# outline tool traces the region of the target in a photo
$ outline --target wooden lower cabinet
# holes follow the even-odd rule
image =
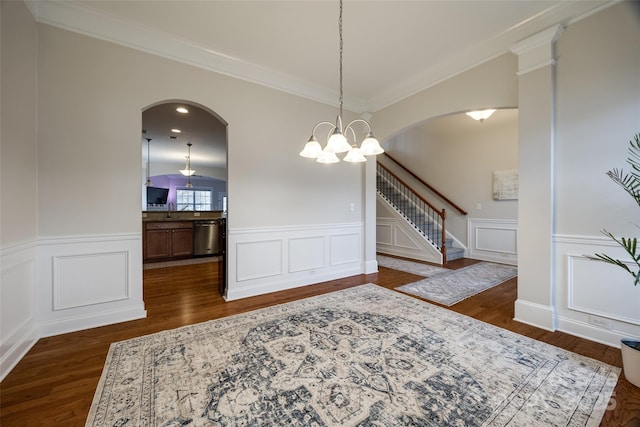
[[[144,255],[144,261],[165,260],[183,258],[188,258],[193,256],[193,225],[192,221],[163,221],[161,222],[148,222],[144,223],[144,235],[143,239]]]

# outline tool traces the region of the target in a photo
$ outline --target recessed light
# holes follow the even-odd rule
[[[176,108],[176,111],[180,113],[185,114],[189,112],[187,108],[183,107],[180,107]]]
[[[175,128],[170,130],[172,131],[171,132],[175,133],[179,133],[183,132],[179,129]]]

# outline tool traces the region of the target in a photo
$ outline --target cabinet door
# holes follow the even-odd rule
[[[193,253],[193,230],[190,228],[181,228],[179,229],[172,229],[171,232],[172,236],[171,240],[172,246],[172,256],[176,257],[180,257],[191,256]]]
[[[146,229],[146,250],[145,259],[154,259],[169,258],[171,255],[171,235],[170,230],[164,229],[152,230],[154,229]]]

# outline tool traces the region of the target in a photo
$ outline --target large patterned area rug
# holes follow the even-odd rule
[[[517,268],[513,266],[488,262],[481,262],[463,268],[442,273],[422,280],[398,287],[397,290],[414,295],[448,306],[455,304],[465,299],[517,276]]]
[[[86,424],[90,426],[502,426],[597,426],[606,408],[619,374],[619,369],[510,332],[402,294],[370,284],[307,299],[112,344]]]

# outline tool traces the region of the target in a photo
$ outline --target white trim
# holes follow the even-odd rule
[[[249,234],[251,235],[265,233],[287,233],[304,232],[305,234],[309,231],[314,230],[339,229],[350,229],[356,227],[363,227],[363,222],[355,222],[351,223],[325,224],[298,225],[294,226],[259,227],[243,228],[228,228],[228,235],[238,235]]]
[[[623,271],[607,264],[588,260],[586,255],[605,252],[611,253],[623,260],[628,256],[614,241],[602,235],[578,235],[556,234],[552,236],[554,259],[556,270],[553,279],[555,286],[553,299],[558,330],[577,336],[618,347],[620,339],[626,337],[640,338],[640,321],[637,317],[631,318],[637,311],[634,306],[640,307],[640,303],[636,303],[640,290],[628,283],[630,277]],[[605,291],[601,288],[603,279],[609,282]],[[623,299],[624,304],[616,303]]]
[[[244,228],[230,229],[228,235],[228,247],[237,250],[229,250],[227,263],[228,267],[227,289],[225,297],[227,301],[273,292],[364,273],[369,269],[377,269],[377,264],[368,262],[364,259],[363,248],[364,222],[343,224],[314,224],[299,226]],[[305,250],[300,250],[301,245]]]
[[[37,342],[39,338],[37,324],[36,326],[35,318],[29,318],[7,341],[15,343],[9,348],[4,350],[0,356],[0,383],[5,377],[11,371]]]
[[[514,320],[552,332],[556,330],[555,323],[555,317],[553,307],[539,304],[523,300],[518,298],[515,303],[515,313]]]
[[[73,2],[25,0],[26,5],[37,21],[95,38],[107,41],[218,73],[333,106],[336,99],[335,89],[320,86],[303,79],[233,57],[187,40],[180,39],[166,32],[87,7]],[[517,40],[536,31],[540,24],[546,22],[564,22],[571,17],[571,24],[619,2],[615,0],[593,8],[588,2],[561,2],[553,5],[536,15],[517,23],[494,37],[483,41],[421,72],[414,77],[373,95],[368,100],[346,96],[344,102],[346,109],[357,113],[374,112],[401,101],[508,52],[507,46],[516,43],[514,50],[522,43]]]
[[[142,268],[142,233],[138,232],[100,235],[80,235],[43,238],[39,240],[37,260],[37,282],[35,298],[38,328],[41,336],[49,336],[147,317],[143,299]],[[96,286],[88,286],[88,276],[105,273],[102,277],[114,274]],[[61,260],[70,261],[63,266],[63,276],[60,276]],[[66,295],[66,299],[61,300],[59,295]]]
[[[585,260],[588,259],[586,256],[578,254],[573,254],[567,253],[565,255],[567,259],[567,303],[567,309],[588,314],[628,323],[640,326],[640,320],[618,315],[600,310],[580,306],[575,303],[573,298],[574,294],[575,283],[573,273],[575,269],[574,266],[574,261],[577,259],[581,259]],[[632,263],[627,262],[631,267]]]
[[[554,66],[556,63],[556,61],[552,59],[553,60],[544,61],[518,71],[516,74],[519,77],[526,74],[534,71],[540,69],[544,68],[548,66]]]
[[[587,323],[566,317],[561,316],[557,316],[557,330],[582,338],[617,348],[620,348],[620,340],[623,338],[631,338],[640,339],[640,337],[633,337],[628,334],[619,332],[612,330],[605,330],[594,326]]]
[[[518,255],[517,251],[518,237],[518,220],[499,219],[468,218],[467,223],[468,246],[467,253],[468,258],[514,265],[518,265]],[[512,232],[515,240],[513,250],[508,250],[500,247],[499,234],[505,232]],[[494,246],[491,246],[491,242],[484,242],[484,247],[479,243],[478,230],[484,230],[486,231],[495,230]]]
[[[93,313],[41,321],[38,326],[38,329],[40,337],[46,337],[108,325],[144,318],[146,317],[146,310],[144,310],[144,304],[140,303],[131,307],[120,309],[110,310]]]
[[[290,75],[219,52],[214,51],[209,47],[178,38],[171,34],[139,23],[131,21],[72,2],[57,2],[27,0],[28,7],[36,17],[37,21],[91,37],[121,45],[126,47],[184,63],[231,77],[257,84],[333,106],[336,100],[335,90],[319,86]],[[345,109],[360,113],[368,110],[367,103],[363,100],[355,98],[344,99]]]

